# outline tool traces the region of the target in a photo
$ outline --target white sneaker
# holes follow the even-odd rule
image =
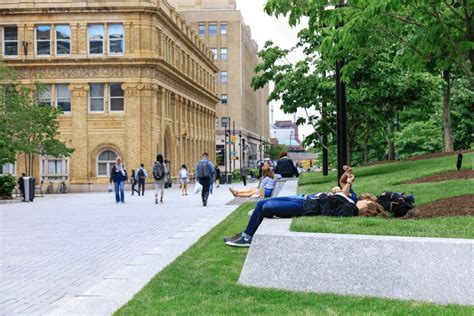
[[[251,217],[254,211],[255,210],[250,210],[248,213],[248,217]]]

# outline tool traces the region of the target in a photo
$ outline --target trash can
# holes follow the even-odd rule
[[[33,177],[23,177],[24,190],[25,194],[25,201],[33,201],[35,197],[35,178]]]

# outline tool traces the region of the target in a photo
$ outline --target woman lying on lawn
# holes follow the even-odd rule
[[[270,218],[274,217],[285,218],[289,218],[303,216],[315,216],[319,215],[328,216],[366,216],[378,214],[377,210],[386,216],[383,208],[379,208],[374,204],[378,204],[370,200],[372,196],[368,194],[362,194],[363,200],[359,201],[356,200],[356,194],[350,189],[355,178],[349,167],[340,179],[340,187],[334,187],[330,193],[318,193],[307,196],[306,198],[302,196],[292,197],[278,197],[260,201],[257,204],[255,209],[251,215],[249,222],[245,231],[232,237],[223,238],[227,245],[238,247],[249,247],[253,236],[261,223],[265,217]],[[359,212],[359,204],[361,208]]]
[[[228,188],[235,197],[250,197],[254,196],[267,198],[271,196],[276,184],[277,180],[282,178],[281,176],[272,172],[270,163],[268,161],[264,161],[262,168],[263,179],[261,181],[258,188],[250,188],[240,189]]]

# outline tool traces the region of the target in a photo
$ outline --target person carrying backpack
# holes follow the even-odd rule
[[[215,173],[214,165],[209,161],[207,152],[203,153],[202,158],[197,164],[195,169],[196,171],[196,180],[203,186],[201,194],[203,206],[206,206],[210,190],[211,180]]]
[[[166,182],[165,175],[168,173],[167,168],[164,162],[163,156],[160,154],[158,154],[152,168],[153,172],[154,184],[156,189],[155,198],[155,204],[158,204],[158,196],[160,196],[160,203],[163,203],[164,192],[165,184],[165,180]]]
[[[132,169],[131,174],[130,181],[132,194],[131,192],[132,197],[134,194],[134,192],[137,192],[139,196],[140,195],[138,190],[136,188],[137,182],[137,178],[136,173],[134,169]]]
[[[146,180],[148,177],[148,175],[143,163],[140,165],[140,169],[136,172],[136,180],[138,183],[138,194],[140,197],[140,193],[141,191],[141,195],[144,196],[145,184]]]

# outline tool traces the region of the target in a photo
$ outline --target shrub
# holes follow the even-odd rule
[[[237,181],[241,179],[240,170],[241,169],[234,169],[232,172],[232,177],[233,181]]]
[[[0,176],[0,197],[12,197],[12,192],[16,185],[16,181],[15,177],[9,174],[5,175]]]

